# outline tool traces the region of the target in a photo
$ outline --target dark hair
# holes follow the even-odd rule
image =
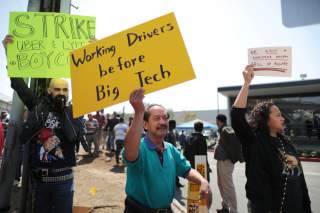
[[[124,118],[122,117],[120,117],[119,122],[122,122],[120,123],[124,122]]]
[[[216,116],[216,120],[217,120],[224,123],[225,125],[227,121],[227,117],[223,114],[219,114]]]
[[[157,106],[161,107],[166,110],[166,108],[159,104],[151,104],[147,106],[145,110],[143,120],[147,122],[149,120],[150,114],[150,109],[155,106]],[[170,116],[169,115],[167,111],[167,118],[169,119]]]
[[[269,133],[270,131],[268,125],[268,121],[272,105],[273,107],[274,105],[274,104],[270,102],[262,102],[257,104],[256,104],[249,116],[249,124],[251,128],[253,128],[254,131],[258,131],[268,135],[271,133]]]
[[[199,121],[194,123],[194,127],[195,131],[200,132],[202,132],[203,128],[203,123]]]
[[[169,131],[175,129],[176,127],[176,121],[174,120],[169,120]]]

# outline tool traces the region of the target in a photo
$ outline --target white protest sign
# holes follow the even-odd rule
[[[248,64],[252,64],[255,65],[254,72],[255,70],[255,75],[264,76],[283,76],[290,77],[292,70],[292,51],[291,47],[265,47],[263,48],[252,48],[248,49]]]

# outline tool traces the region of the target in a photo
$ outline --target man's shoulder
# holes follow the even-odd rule
[[[148,153],[152,152],[152,150],[148,148],[148,144],[147,143],[144,139],[145,138],[141,138],[139,147],[139,151],[142,156],[144,156],[148,155]]]
[[[147,141],[146,143],[145,138],[141,138],[140,141],[140,147],[147,147]]]
[[[196,132],[192,133],[188,138],[192,141],[190,142],[197,140],[205,138],[204,137],[204,135],[200,132]]]
[[[164,141],[164,146],[168,148],[166,149],[169,149],[171,151],[177,151],[177,148],[171,143]]]
[[[230,135],[231,134],[235,134],[235,132],[233,128],[229,126],[226,126],[222,128],[222,133]]]
[[[170,142],[164,141],[164,145],[170,148],[173,147],[174,147]]]
[[[234,142],[238,141],[239,141],[237,136],[236,136],[235,132],[233,128],[229,126],[225,126],[227,127],[223,127],[223,128],[220,135],[221,139],[226,142],[233,142],[232,144],[234,145]]]
[[[123,124],[124,123],[119,123],[114,126],[114,130],[119,129],[121,129],[125,127]]]
[[[124,128],[128,128],[128,125],[125,123],[119,123],[115,126],[118,126]]]

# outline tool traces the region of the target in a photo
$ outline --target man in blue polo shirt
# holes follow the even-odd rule
[[[145,109],[143,102],[144,94],[144,89],[140,89],[133,91],[130,95],[130,102],[135,112],[134,118],[130,128],[127,133],[125,140],[125,146],[124,157],[127,168],[127,174],[126,191],[127,197],[125,203],[125,213],[140,212],[172,212],[170,205],[174,197],[175,189],[175,177],[178,176],[186,178],[191,181],[200,184],[200,191],[201,197],[207,200],[208,207],[210,207],[212,199],[212,194],[207,180],[200,175],[197,171],[191,168],[190,164],[178,150],[171,144],[164,141],[168,128],[168,114],[166,110],[163,106],[155,104],[149,106]],[[141,139],[141,128],[147,130],[146,136]]]

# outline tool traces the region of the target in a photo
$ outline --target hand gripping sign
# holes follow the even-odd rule
[[[187,206],[187,212],[190,213],[207,213],[208,211],[206,200],[204,200],[200,199],[200,185],[189,181],[188,184]],[[195,168],[203,177],[207,179],[207,156],[203,155],[195,155]]]

